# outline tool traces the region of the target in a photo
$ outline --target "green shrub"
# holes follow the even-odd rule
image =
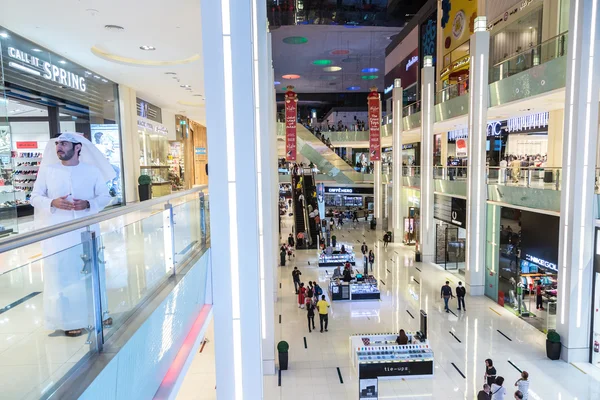
[[[549,330],[547,336],[548,341],[555,343],[560,343],[560,335],[554,330]]]
[[[285,341],[281,341],[277,344],[277,348],[278,352],[283,353],[287,353],[289,349],[289,344]]]
[[[150,176],[146,175],[141,175],[138,179],[138,184],[144,186],[142,185],[147,185],[151,184],[152,181]]]

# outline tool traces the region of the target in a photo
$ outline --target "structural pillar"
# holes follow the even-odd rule
[[[124,85],[119,85],[119,112],[122,140],[123,164],[123,191],[126,203],[131,203],[139,200],[138,189],[138,178],[140,174],[140,153],[139,134],[137,128],[137,111],[136,94],[135,90]]]
[[[547,160],[546,167],[549,168],[562,168],[563,146],[564,109],[560,109],[558,110],[549,111],[548,126]]]
[[[568,42],[566,95],[565,102],[562,180],[558,275],[557,330],[561,337],[562,347],[561,358],[569,362],[587,362],[589,358],[591,308],[593,299],[591,285],[593,274],[594,242],[594,183],[598,129],[598,108],[600,84],[600,29],[599,25],[600,9],[598,0],[571,0]]]
[[[423,261],[429,262],[433,262],[435,253],[435,227],[433,215],[434,209],[433,203],[434,197],[433,164],[433,127],[435,120],[434,97],[435,99],[435,69],[433,66],[433,60],[431,56],[424,57],[424,65],[421,72],[421,169],[420,178],[421,176],[420,243]]]
[[[476,17],[474,33],[470,39],[470,55],[469,122],[467,187],[466,266],[466,287],[470,295],[484,295],[485,282],[486,220],[487,191],[486,178],[486,147],[488,100],[489,93],[488,74],[489,48],[490,35],[486,28],[487,21],[485,17]]]
[[[399,243],[402,239],[403,233],[404,208],[407,206],[401,202],[403,181],[402,174],[402,141],[403,125],[402,121],[403,105],[403,89],[401,83],[401,79],[395,79],[392,94],[392,147],[393,151],[392,174],[392,226],[394,241]]]
[[[374,161],[374,195],[375,199],[374,216],[379,227],[383,228],[383,211],[384,194],[382,186],[382,161]],[[380,133],[381,131],[381,101],[379,98],[379,113],[378,117]],[[379,142],[379,147],[381,151],[381,142]],[[375,87],[370,89],[377,91]]]
[[[266,21],[259,20],[251,1],[235,3],[231,0],[201,0],[201,16],[208,139],[211,174],[209,185],[210,200],[213,205],[210,215],[212,260],[211,264],[214,305],[215,356],[217,397],[224,399],[261,399],[263,395],[261,317],[261,280],[258,208],[256,142],[258,133],[256,129],[256,104],[260,94],[254,87],[254,51],[256,27],[266,27]]]

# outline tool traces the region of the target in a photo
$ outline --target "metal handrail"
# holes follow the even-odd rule
[[[568,31],[565,31],[538,44],[522,51],[514,54],[491,66],[490,68],[494,68],[502,64],[506,63],[506,62],[519,56],[525,54],[538,47],[540,47],[546,44],[556,40],[558,38],[568,35]]]
[[[31,232],[20,234],[6,238],[0,241],[0,253],[2,253],[45,240],[76,230],[85,228],[85,227],[103,222],[107,220],[169,202],[175,199],[204,191],[208,189],[208,185],[200,185],[188,190],[146,201],[120,207],[88,217],[77,219],[72,221],[35,230]]]

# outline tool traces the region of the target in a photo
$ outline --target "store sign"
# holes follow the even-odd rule
[[[36,141],[17,141],[16,144],[17,149],[37,149],[38,147],[38,142]]]
[[[137,124],[139,128],[143,128],[154,132],[162,135],[167,136],[168,134],[168,129],[162,125],[154,124],[150,122],[144,120],[138,119],[138,120]]]
[[[12,47],[8,47],[8,54],[10,58],[20,61],[20,63],[9,61],[8,65],[13,68],[22,72],[41,77],[54,82],[60,85],[69,87],[82,92],[86,92],[86,85],[85,78],[80,76],[61,67],[55,65],[16,48]]]
[[[418,63],[419,58],[416,54],[415,56],[413,56],[407,61],[406,66],[406,71],[408,71],[414,64]]]
[[[401,362],[392,362],[370,363],[359,364],[359,379],[374,379],[379,377],[400,376],[423,375],[433,375],[433,363],[432,359],[427,361]]]
[[[288,86],[285,95],[285,103],[286,143],[286,161],[296,161],[297,153],[296,143],[297,127],[297,105],[298,99],[297,95],[293,90],[294,86]]]
[[[512,118],[507,121],[507,126],[508,132],[512,132],[523,131],[533,129],[544,128],[548,126],[549,115],[548,111],[527,116]]]
[[[400,79],[402,87],[406,89],[410,87],[416,83],[418,79],[419,51],[417,47],[410,53],[404,59],[385,75],[384,80],[385,89],[384,90],[384,94],[386,98],[390,96],[393,90],[395,79]]]
[[[468,155],[468,148],[467,139],[465,139],[461,138],[456,140],[456,157],[460,158],[469,156]]]
[[[503,129],[505,125],[504,121],[494,121],[487,124],[487,137],[497,137],[501,136]],[[468,128],[462,128],[464,129],[453,130],[448,132],[448,141],[454,141],[462,138],[467,139],[469,135]]]
[[[370,161],[381,161],[381,156],[380,127],[381,123],[381,103],[379,95],[376,90],[372,90],[368,96],[368,110],[369,132],[369,157]]]
[[[557,265],[551,262],[542,259],[538,257],[533,256],[529,254],[525,254],[525,259],[528,261],[541,266],[547,269],[549,269],[553,271],[558,272],[558,268]]]
[[[198,155],[206,155],[206,148],[204,147],[195,147],[195,154]]]
[[[434,195],[434,218],[459,227],[466,228],[466,207],[467,209],[466,199],[463,199],[446,196]]]
[[[326,187],[325,189],[326,193],[335,194],[373,194],[373,188],[363,188],[341,187]]]
[[[388,93],[392,92],[394,85],[392,84],[388,86],[384,89],[384,94],[388,94]]]

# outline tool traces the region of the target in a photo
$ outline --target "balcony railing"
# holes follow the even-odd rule
[[[567,55],[568,41],[568,32],[559,35],[528,49],[513,55],[490,67],[489,80],[490,84],[506,78],[547,62],[553,59]]]
[[[466,94],[468,93],[469,85],[469,79],[464,80],[459,82],[455,84],[448,86],[441,90],[436,93],[435,105]]]
[[[406,117],[412,115],[421,111],[421,104],[420,100],[415,102],[408,105],[403,108],[403,117]]]

